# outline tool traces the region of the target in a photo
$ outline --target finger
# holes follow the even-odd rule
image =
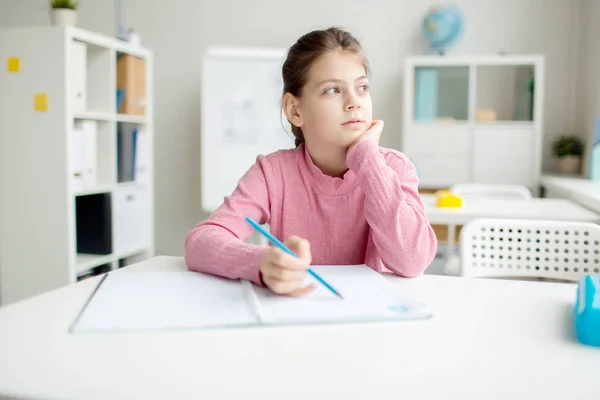
[[[266,268],[263,274],[267,276],[278,280],[287,282],[296,281],[301,281],[306,278],[307,273],[307,269],[296,269],[286,268],[276,265],[275,265],[270,268]]]
[[[384,121],[382,120],[373,120],[369,129],[382,129],[384,124]]]
[[[279,249],[275,249],[272,254],[271,261],[274,265],[284,268],[288,269],[301,270],[306,270],[308,267],[308,262],[304,259],[293,256]]]
[[[301,238],[297,236],[292,236],[285,241],[286,246],[295,253],[297,254],[300,259],[304,260],[310,264],[311,260],[310,243],[305,239]]]
[[[371,137],[378,138],[382,133],[383,128],[385,123],[381,120],[374,120],[370,128],[364,133],[367,135]]]
[[[289,296],[293,297],[297,297],[305,295],[315,290],[317,286],[315,285],[317,284],[311,284],[307,286],[296,290],[287,294]]]

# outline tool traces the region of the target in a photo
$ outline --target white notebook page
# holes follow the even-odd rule
[[[258,321],[251,307],[247,301],[242,287],[239,281],[225,279],[190,271],[182,272],[131,272],[124,270],[110,273],[102,283],[72,328],[72,332],[117,331],[136,331],[185,329],[248,325],[256,325]]]
[[[315,266],[311,268],[343,295],[343,299],[338,298],[320,283],[311,277],[310,282],[317,282],[317,289],[306,296],[300,297],[289,297],[277,295],[264,288],[252,286],[255,295],[258,312],[263,323],[270,324],[288,324],[318,322],[336,322],[427,318],[431,316],[425,305],[415,300],[402,296],[394,285],[383,276],[364,265],[356,266]]]

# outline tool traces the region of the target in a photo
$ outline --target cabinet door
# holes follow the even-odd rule
[[[421,157],[410,157],[417,170],[419,181],[419,188],[426,189],[448,188],[457,183],[469,182],[469,161],[467,158],[445,157],[430,157],[425,156]]]
[[[482,124],[476,126],[474,130],[473,165],[473,179],[474,183],[495,184],[508,184],[523,185],[529,187],[533,186],[534,148],[534,128],[530,125],[493,123],[488,125]]]
[[[469,182],[470,148],[470,127],[465,123],[432,123],[430,124],[415,124],[410,126],[410,132],[404,133],[409,135],[407,142],[408,146],[406,154],[414,163],[419,175],[421,188],[433,188],[448,187],[456,183]]]

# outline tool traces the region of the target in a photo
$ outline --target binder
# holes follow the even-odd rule
[[[76,121],[73,127],[73,133],[71,150],[72,162],[72,174],[74,190],[76,191],[88,188],[95,187],[98,183],[98,166],[97,143],[97,121],[85,120],[80,121]]]
[[[74,113],[85,112],[87,107],[87,92],[86,88],[87,82],[87,45],[81,42],[73,41],[71,45],[71,72],[70,77],[71,81],[73,108]]]
[[[426,68],[421,68],[416,71],[416,79],[415,120],[420,121],[432,121],[437,118],[438,86],[438,75],[436,69]]]

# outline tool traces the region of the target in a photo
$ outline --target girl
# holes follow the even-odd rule
[[[296,148],[258,156],[256,162],[240,180],[235,190],[209,219],[198,224],[187,236],[185,242],[185,260],[189,269],[235,279],[244,278],[269,288],[275,293],[293,296],[303,295],[315,289],[314,285],[305,286],[304,282],[309,264],[365,264],[379,272],[392,272],[403,277],[414,277],[421,274],[433,260],[437,249],[437,241],[418,194],[418,180],[411,162],[399,151],[378,147],[379,139],[384,126],[383,121],[372,121],[372,105],[369,89],[369,70],[358,41],[350,34],[337,28],[311,32],[301,37],[289,50],[282,69],[284,85],[282,106],[296,140]],[[261,224],[268,223],[273,234],[282,240],[299,258],[288,255],[274,246],[266,247],[243,242],[255,232],[244,219],[247,215]]]

